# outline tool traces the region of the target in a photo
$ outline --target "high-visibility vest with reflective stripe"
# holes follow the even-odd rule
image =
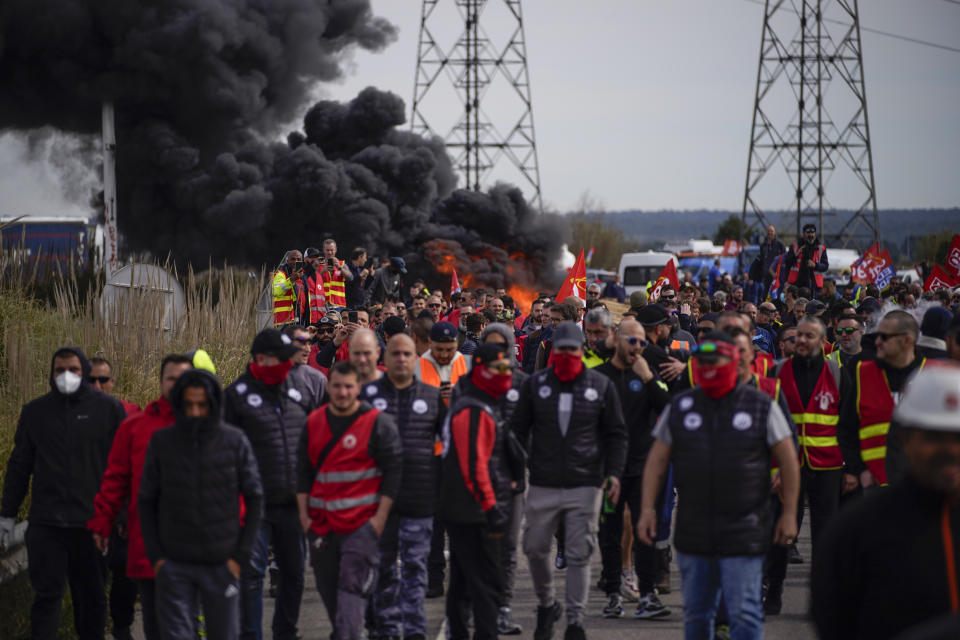
[[[892,415],[895,408],[895,402],[885,373],[874,360],[858,362],[856,371],[857,393],[856,405],[860,423],[859,432],[861,456],[865,464],[879,484],[887,485],[887,478],[885,469],[886,441]],[[922,369],[926,360],[922,359],[918,370]]]
[[[309,304],[309,314],[311,323],[318,322],[325,314],[325,300],[323,283],[318,272],[306,280],[307,284]]]
[[[837,426],[839,418],[839,391],[836,379],[831,371],[828,363],[824,362],[819,376],[806,406],[803,405],[793,370],[793,358],[785,362],[780,369],[779,376],[784,394],[794,421],[797,427],[800,463],[814,470],[837,469],[843,467],[843,459],[837,435]]]
[[[439,387],[442,381],[439,373],[432,362],[428,359],[420,357],[420,378],[422,382],[435,387]],[[467,373],[466,360],[462,355],[455,355],[451,367],[450,382],[451,386],[455,386],[460,377]],[[444,403],[449,404],[449,400],[447,398]]]
[[[800,268],[800,264],[802,257],[802,250],[798,248],[798,244],[794,242],[791,248],[796,258],[794,264],[788,272],[787,283],[791,284],[797,281],[799,277]],[[815,248],[812,258],[814,263],[818,263],[822,252],[825,251],[825,245],[821,244]],[[823,276],[822,272],[812,271],[817,288],[823,288]]]
[[[296,291],[294,284],[283,270],[278,270],[273,277],[272,286],[272,291],[274,318],[274,325],[281,325],[294,322],[295,318],[295,313],[294,308],[297,300]]]
[[[759,390],[771,397],[775,404],[778,402],[781,386],[780,379],[757,375],[754,372],[753,377],[754,383]],[[779,465],[775,456],[771,455],[771,478],[779,469]]]
[[[760,376],[768,376],[770,369],[774,366],[775,362],[772,354],[760,351],[757,351],[753,362],[751,365],[751,372]]]
[[[584,349],[584,354],[582,358],[583,363],[586,368],[594,368],[602,364],[606,361],[590,349]]]
[[[687,341],[683,341],[675,339],[670,342],[669,349],[673,350],[677,350],[690,351],[690,343]]]
[[[345,263],[341,260],[332,274],[325,270],[321,272],[323,287],[323,294],[327,304],[333,307],[346,307],[345,286],[345,282],[342,275],[342,271],[345,267]]]
[[[370,439],[379,411],[373,409],[360,413],[317,468],[317,459],[333,436],[327,418],[327,404],[310,414],[307,422],[309,459],[316,472],[315,479],[308,496],[308,512],[311,519],[311,529],[321,537],[332,532],[343,535],[349,534],[367,522],[375,513],[379,504],[382,473],[368,452]]]

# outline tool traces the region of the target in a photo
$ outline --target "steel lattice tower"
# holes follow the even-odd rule
[[[455,166],[463,173],[468,188],[478,190],[490,180],[505,177],[502,172],[494,173],[495,166],[505,159],[513,166],[506,174],[515,182],[527,182],[532,191],[528,200],[539,209],[542,205],[531,96],[523,23],[520,0],[423,0],[411,120],[412,129],[417,133],[440,136],[455,153]],[[463,29],[454,44],[445,46],[434,36],[449,30],[450,19],[440,14],[454,4]],[[449,103],[433,106],[430,99],[444,90],[455,92],[462,106],[455,120],[444,124],[444,117],[451,117]],[[487,34],[488,17],[491,32],[510,34],[505,43],[499,46]],[[489,5],[497,5],[502,15],[489,17]]]
[[[857,0],[766,0],[742,216],[745,229],[759,222],[764,228],[771,223],[768,217],[773,210],[795,210],[797,238],[804,223],[814,222],[827,245],[861,249],[878,240],[879,232],[873,167],[867,112],[858,5]],[[840,199],[853,214],[840,216],[836,209]]]

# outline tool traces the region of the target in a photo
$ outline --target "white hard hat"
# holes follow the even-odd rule
[[[904,426],[940,431],[960,432],[960,367],[949,365],[932,366],[928,363],[923,369],[914,375],[908,383],[902,398],[894,413],[894,418]]]

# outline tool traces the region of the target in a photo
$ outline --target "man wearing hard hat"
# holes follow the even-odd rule
[[[958,590],[958,553],[960,549],[960,366],[938,366],[922,369],[911,379],[893,416],[907,463],[907,477],[841,511],[829,524],[814,560],[812,579],[812,609],[822,639],[946,637],[960,637]],[[953,627],[919,632],[917,626],[952,614],[941,623]]]

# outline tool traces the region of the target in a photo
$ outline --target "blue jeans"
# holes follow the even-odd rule
[[[722,592],[729,615],[731,636],[732,640],[744,640],[761,639],[763,635],[763,618],[761,596],[761,587],[764,556],[711,557],[687,554],[677,551],[677,561],[681,572],[684,615],[684,636],[686,640],[711,640],[714,636],[714,621]]]
[[[390,517],[379,542],[380,564],[379,580],[373,601],[374,637],[409,637],[415,635],[427,635],[427,625],[424,602],[428,583],[427,574],[428,557],[430,552],[434,518],[405,518],[396,516]]]
[[[305,540],[296,505],[277,507],[267,506],[257,537],[251,550],[250,562],[243,569],[240,580],[242,596],[241,617],[241,637],[245,640],[262,640],[263,594],[263,582],[267,567],[269,551],[272,545],[278,569],[278,584],[272,628],[274,640],[295,640],[297,636],[297,625],[304,583],[305,555]]]

